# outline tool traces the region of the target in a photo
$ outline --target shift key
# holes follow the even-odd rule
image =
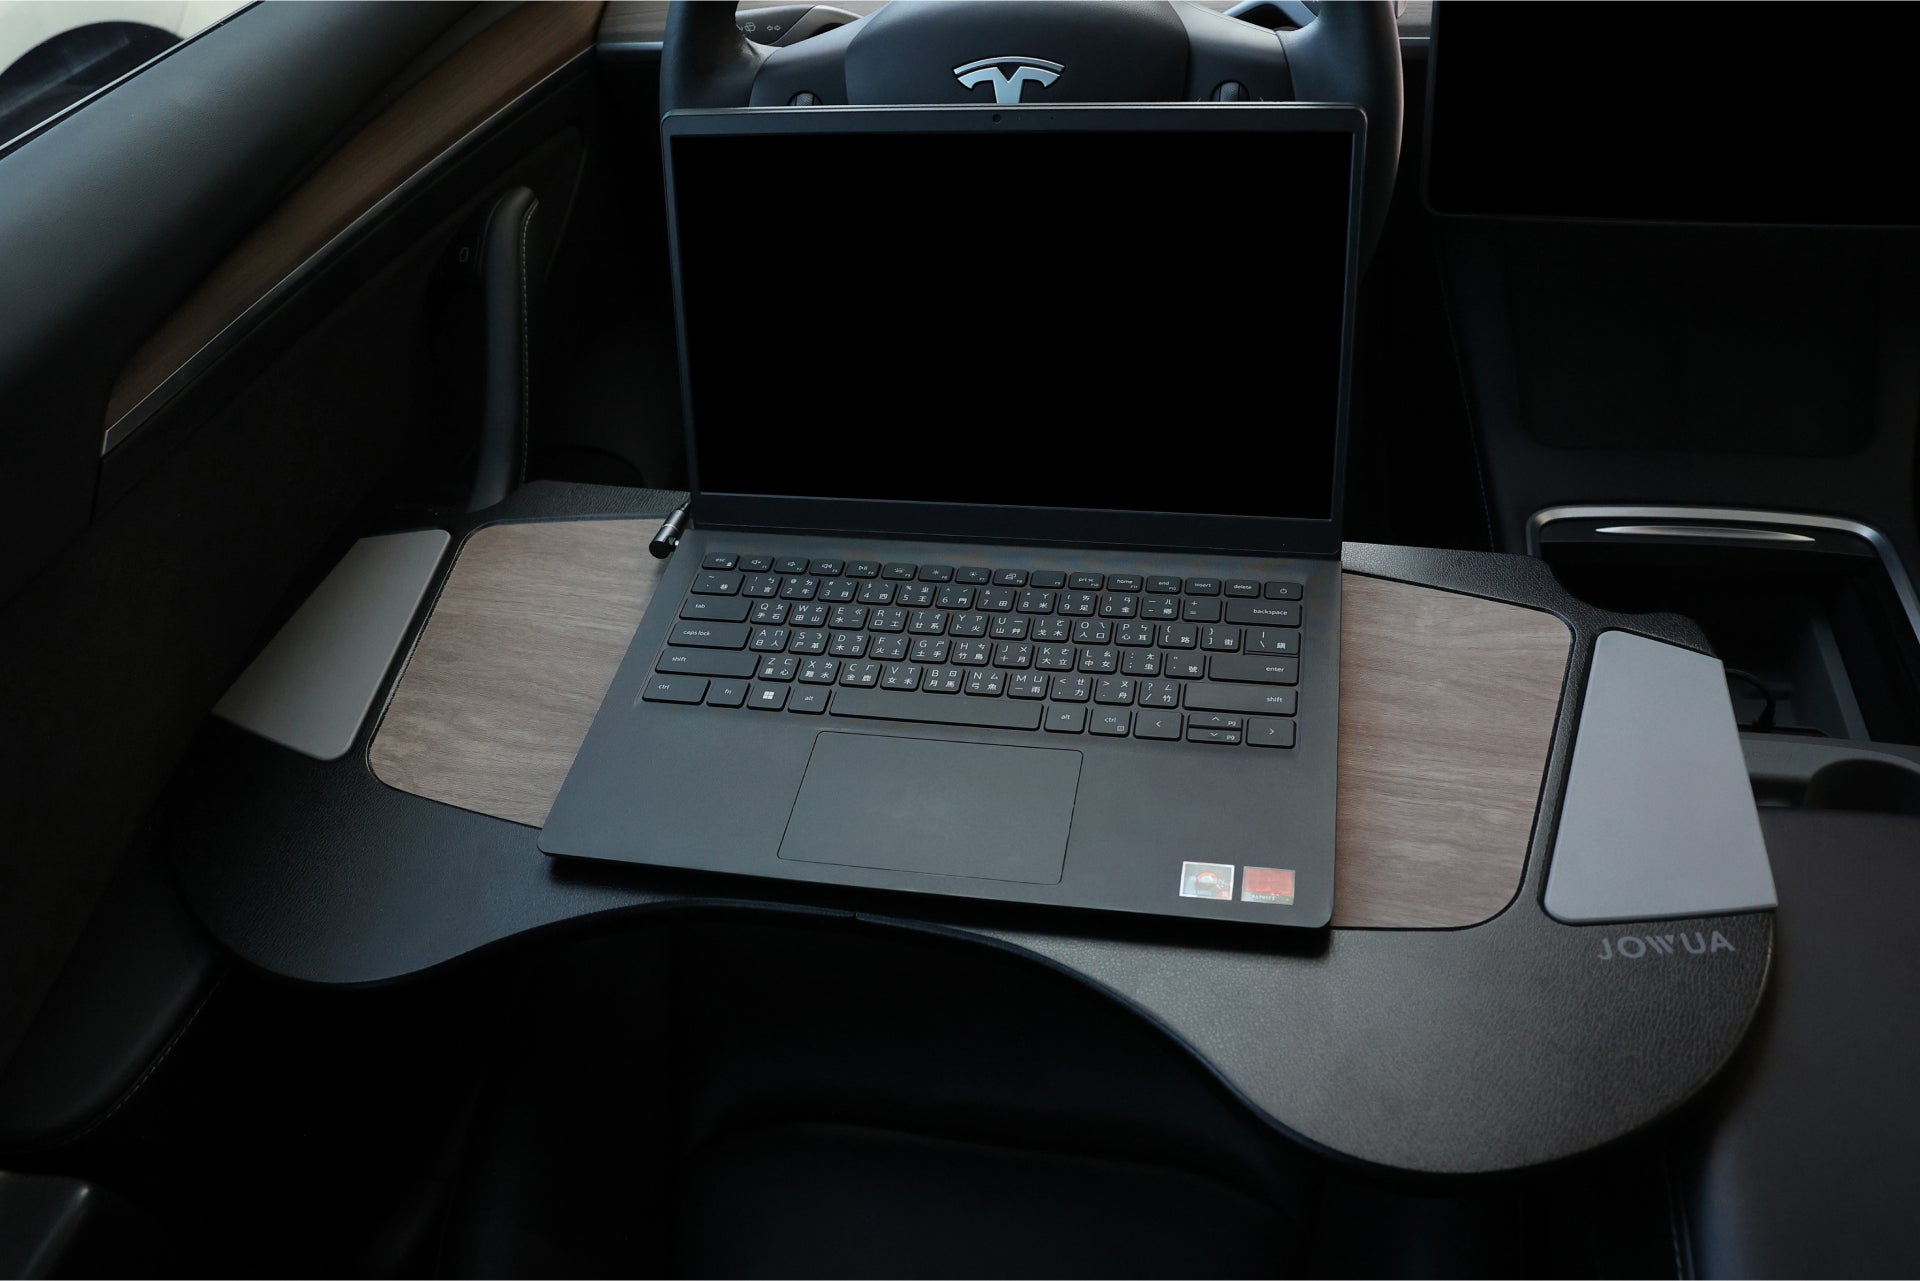
[[[739,650],[745,648],[749,635],[749,625],[737,623],[694,621],[678,621],[667,639],[670,645],[718,649]]]
[[[1277,685],[1293,685],[1298,683],[1298,658],[1269,654],[1245,654],[1241,655],[1214,655],[1211,660],[1210,673],[1212,680]]]
[[[1266,686],[1227,686],[1208,684],[1194,684],[1186,687],[1185,707],[1190,711],[1207,711],[1291,716],[1295,713],[1297,695],[1295,689]],[[1199,717],[1190,717],[1190,723],[1199,724]]]
[[[752,653],[670,648],[662,652],[656,664],[656,670],[663,674],[742,678],[752,676],[758,667],[759,655]]]

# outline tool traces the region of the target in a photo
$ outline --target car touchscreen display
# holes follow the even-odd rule
[[[1242,128],[1214,131],[1047,132],[1031,130],[673,136],[670,144],[683,334],[699,488],[716,493],[1329,519],[1336,485],[1353,134]]]
[[[1920,225],[1920,192],[1909,157],[1920,108],[1911,72],[1920,14],[1914,5],[1831,3],[1792,9],[1715,3],[1622,4],[1567,0],[1532,5],[1446,0],[1435,15],[1426,192],[1432,209],[1460,215],[1743,224]]]

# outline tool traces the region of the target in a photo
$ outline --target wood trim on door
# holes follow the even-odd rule
[[[556,0],[550,3],[525,3],[485,29],[418,81],[328,159],[224,259],[132,357],[109,393],[105,424],[109,432],[280,283],[414,175],[566,63],[590,49],[603,5],[599,0]]]

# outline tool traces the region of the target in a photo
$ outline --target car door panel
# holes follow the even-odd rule
[[[435,358],[433,336],[452,308],[480,305],[454,262],[475,215],[512,186],[531,188],[559,226],[576,189],[592,111],[585,75],[598,5],[263,5],[248,10],[0,158],[0,376],[0,474],[13,482],[1,511],[10,553],[0,560],[1,794],[11,821],[0,870],[0,1064],[19,1041],[179,755],[213,703],[351,538],[350,517],[399,472],[461,431],[448,382],[478,375],[479,347],[454,368]],[[104,452],[111,423],[131,423]]]

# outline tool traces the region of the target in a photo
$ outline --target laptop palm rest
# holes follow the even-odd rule
[[[825,731],[819,733],[779,851],[782,860],[1036,884],[1057,884],[1061,880],[1082,760],[1078,751]]]

